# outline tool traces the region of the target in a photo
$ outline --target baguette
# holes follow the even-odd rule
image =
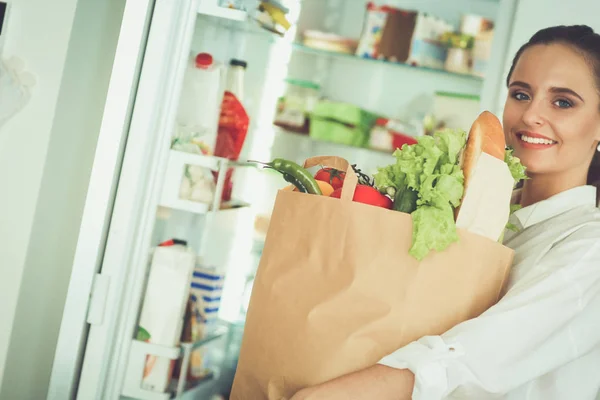
[[[484,152],[494,157],[504,161],[506,144],[503,129],[499,120],[495,115],[488,111],[483,111],[473,123],[469,133],[466,145],[461,157],[461,165],[464,176],[464,194],[468,189],[470,180],[475,169],[480,156]],[[457,217],[460,210],[460,206],[455,209],[455,217]]]

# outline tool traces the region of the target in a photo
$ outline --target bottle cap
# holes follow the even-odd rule
[[[209,67],[213,64],[213,58],[210,54],[206,53],[200,53],[196,56],[195,60],[195,64],[197,68],[207,69]]]
[[[233,59],[230,61],[230,65],[233,66],[237,66],[245,68],[247,68],[247,62],[242,60],[237,59]]]

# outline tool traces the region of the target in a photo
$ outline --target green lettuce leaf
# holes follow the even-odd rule
[[[418,260],[422,260],[431,250],[441,251],[454,242],[458,240],[454,218],[453,209],[459,205],[463,195],[464,187],[464,177],[461,169],[458,165],[460,154],[466,143],[466,132],[456,130],[445,130],[436,133],[432,136],[425,136],[418,138],[418,143],[395,151],[396,164],[379,169],[375,177],[375,185],[381,192],[386,192],[388,188],[392,187],[396,190],[401,190],[407,186],[418,193],[417,208],[412,214],[413,224],[413,241],[410,254]]]
[[[442,251],[451,244],[458,241],[459,237],[456,229],[453,210],[451,206],[447,205],[442,208],[426,205],[417,208],[412,214],[413,226],[413,243],[409,253],[418,260],[421,260],[427,256],[431,250]]]
[[[380,192],[384,193],[388,193],[390,188],[396,191],[405,186],[405,174],[401,170],[399,164],[394,164],[382,168],[378,168],[378,172],[374,176],[375,186]]]
[[[522,180],[527,179],[526,170],[525,166],[521,163],[519,158],[513,155],[514,150],[509,148],[505,152],[505,162],[508,166],[512,176],[515,181],[515,184]]]

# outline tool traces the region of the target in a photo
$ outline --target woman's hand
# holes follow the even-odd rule
[[[370,400],[374,399],[381,400],[410,400],[414,385],[414,375],[408,370],[401,370],[388,367],[381,365],[377,365],[361,371],[341,377],[317,386],[304,389],[295,394],[290,400]]]

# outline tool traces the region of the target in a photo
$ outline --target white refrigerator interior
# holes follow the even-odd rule
[[[279,98],[286,92],[286,79],[310,81],[323,98],[349,103],[391,118],[419,121],[425,118],[437,92],[461,94],[479,100],[479,108],[501,113],[504,99],[503,80],[513,53],[537,28],[558,23],[587,22],[600,28],[594,16],[600,13],[597,0],[578,0],[582,8],[552,0],[521,0],[389,1],[392,5],[438,15],[458,27],[464,14],[477,14],[494,21],[494,37],[485,78],[373,60],[307,46],[302,40],[303,31],[318,30],[357,39],[361,36],[367,0],[281,0],[292,27],[282,36],[262,28],[255,22],[257,1],[241,1],[249,11],[220,7],[218,0],[128,0],[125,12],[94,165],[52,375],[48,399],[131,399],[206,398],[226,392],[233,376],[246,307],[276,191],[288,184],[280,176],[261,170],[245,160],[269,161],[276,156],[300,162],[310,156],[331,154],[347,158],[370,174],[393,159],[391,153],[314,140],[310,135],[296,134],[273,125]],[[186,69],[198,53],[209,53],[219,66],[220,93],[207,93],[212,98],[223,98],[226,71],[232,59],[246,63],[242,102],[251,121],[239,161],[176,149],[177,120]],[[219,296],[199,296],[219,303],[218,307],[203,307],[197,317],[205,322],[207,330],[193,341],[154,341],[139,335],[140,316],[147,290],[152,250],[173,239],[186,241],[187,269],[200,268],[210,272],[205,278],[225,276],[222,284],[201,289],[218,291]],[[167,383],[167,392],[143,384],[143,368],[150,356],[164,361],[165,369],[179,360],[180,376]],[[182,195],[183,182],[202,169],[213,183],[202,203]],[[210,365],[204,378],[188,381],[187,367]],[[221,203],[229,171],[234,171],[232,199]],[[210,309],[219,316],[209,318]]]

